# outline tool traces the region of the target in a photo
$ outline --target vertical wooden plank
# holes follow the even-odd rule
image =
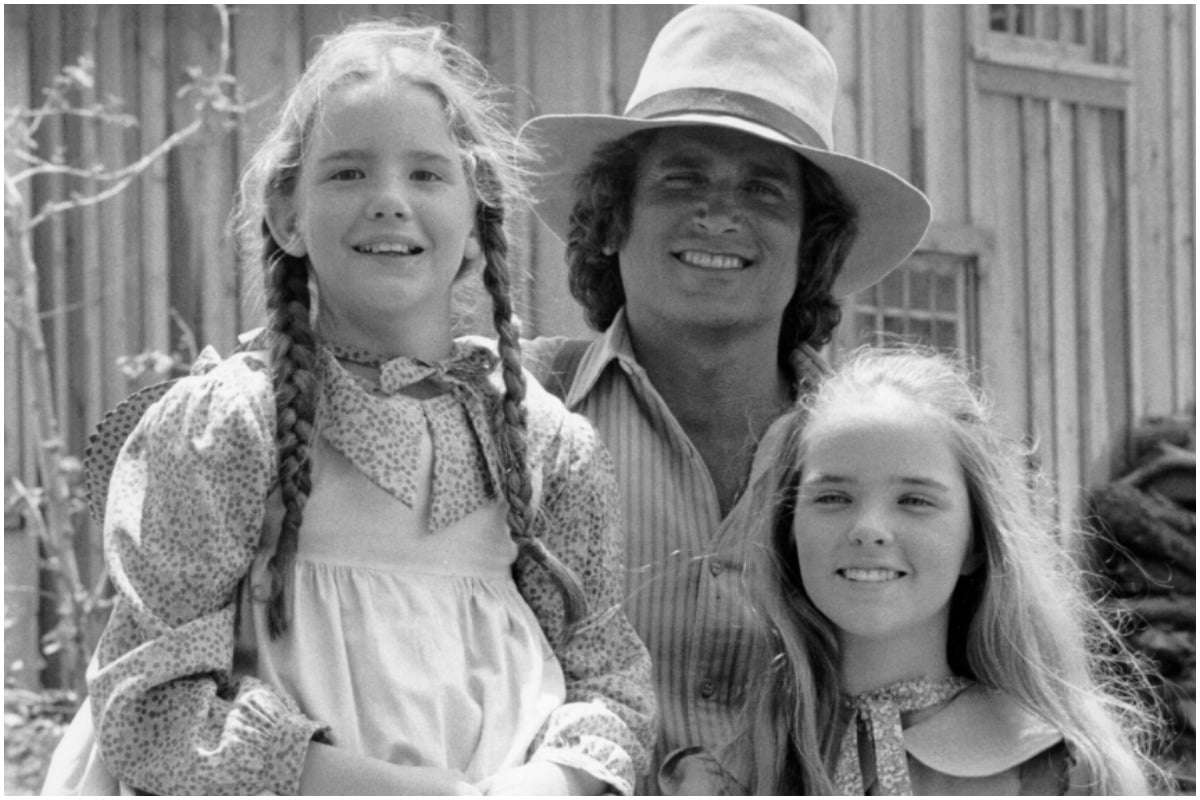
[[[64,354],[67,346],[68,273],[67,226],[63,215],[55,215],[44,222],[34,233],[34,254],[39,276],[39,301],[42,307],[44,335],[54,391],[54,413],[60,421],[66,419],[68,411],[67,394],[70,366]],[[44,89],[52,84],[64,61],[64,34],[60,6],[33,6],[31,22],[32,41],[31,52],[31,104],[38,107],[43,100]],[[65,195],[66,180],[59,176],[42,176],[32,186],[32,209],[35,213],[47,203],[62,199]],[[45,121],[37,136],[38,153],[56,153],[66,145],[63,120],[53,116]],[[36,477],[32,472],[35,461],[34,449],[41,445],[31,437],[26,443],[27,483],[36,485]],[[24,399],[27,404],[34,400],[28,393]]]
[[[41,658],[38,646],[37,613],[39,599],[37,546],[32,534],[20,524],[20,517],[6,513],[4,537],[4,678],[20,688],[32,689],[37,687],[37,675]],[[23,378],[19,341],[10,329],[5,331],[4,342],[4,469],[6,485],[10,478],[27,479],[28,471],[25,454],[28,441],[24,423],[27,383]],[[6,109],[30,105],[31,14],[28,6],[9,6],[4,11],[4,101]],[[5,295],[11,297],[22,277],[16,270],[15,258],[5,260]],[[21,163],[6,158],[6,170],[11,174],[20,169]],[[22,191],[27,206],[32,200],[32,192]]]
[[[1079,402],[1077,343],[1076,229],[1075,160],[1075,127],[1072,107],[1060,101],[1049,101],[1048,171],[1050,218],[1050,312],[1052,325],[1054,404],[1051,410],[1054,426],[1056,489],[1061,530],[1070,530],[1070,523],[1077,510],[1081,485],[1079,418],[1083,410]]]
[[[1131,201],[1136,249],[1132,262],[1137,267],[1130,271],[1131,328],[1134,339],[1133,365],[1134,425],[1147,415],[1170,411],[1173,400],[1169,377],[1174,364],[1168,339],[1172,331],[1163,321],[1173,308],[1168,267],[1169,252],[1167,247],[1169,216],[1165,187],[1169,185],[1171,168],[1167,163],[1166,143],[1163,136],[1166,116],[1165,100],[1164,55],[1166,48],[1163,6],[1135,5],[1128,10],[1132,17],[1131,33],[1133,37],[1132,92],[1130,181],[1138,195]]]
[[[870,111],[873,123],[867,135],[872,142],[872,160],[906,178],[912,177],[912,160],[911,55],[908,19],[913,7],[896,5],[880,4],[866,8],[870,39],[866,46],[870,49],[871,68],[868,74],[871,85]]]
[[[138,227],[139,253],[138,266],[141,287],[140,310],[142,333],[137,349],[168,352],[171,348],[169,271],[170,267],[170,235],[168,215],[168,159],[160,159],[145,172],[138,187],[140,221]],[[167,83],[165,13],[162,5],[144,5],[137,8],[137,66],[140,77],[138,95],[140,152],[148,152],[167,137],[168,108],[170,103]]]
[[[1169,115],[1167,133],[1171,181],[1167,185],[1170,214],[1170,246],[1171,293],[1173,304],[1173,329],[1170,336],[1173,347],[1173,395],[1170,411],[1180,411],[1190,402],[1194,407],[1196,381],[1195,206],[1195,77],[1194,6],[1170,5],[1166,7],[1168,31],[1168,55],[1165,82],[1167,87]]]
[[[1005,428],[1010,435],[1019,436],[1028,432],[1029,371],[1026,364],[1029,332],[1025,325],[1026,287],[1028,276],[1025,268],[1023,198],[1021,171],[1013,167],[1022,162],[1020,105],[1017,99],[995,95],[981,95],[973,90],[969,93],[972,110],[970,199],[974,224],[995,231],[995,257],[984,265],[978,277],[979,351],[987,387],[994,397]]]
[[[613,23],[611,6],[539,6],[527,19],[530,24],[530,41],[537,43],[538,49],[532,68],[530,87],[538,104],[537,113],[582,113],[607,108],[612,101],[613,61],[612,34]],[[591,335],[578,306],[569,295],[564,264],[564,245],[539,222],[534,238],[535,268],[530,295],[531,307],[526,323],[526,335],[545,333],[581,336]],[[565,65],[580,65],[576,70]]]
[[[532,93],[534,50],[531,40],[533,8],[523,5],[493,5],[488,7],[486,48],[489,66],[497,80],[513,88],[511,96],[513,121],[517,127],[538,113],[534,107],[535,98]],[[536,235],[550,236],[528,208],[522,207],[514,210],[510,270],[514,307],[524,323],[523,334],[533,336],[537,331],[531,320],[533,275],[538,274]]]
[[[68,210],[68,229],[73,243],[68,283],[73,309],[68,315],[69,361],[71,365],[70,404],[68,417],[60,421],[69,451],[82,452],[85,446],[87,421],[99,419],[104,405],[104,368],[102,343],[101,294],[104,284],[100,259],[100,207],[90,206]],[[95,59],[99,9],[95,6],[81,6],[67,14],[68,58],[84,54]],[[97,123],[84,119],[68,122],[70,160],[77,165],[92,165],[102,161]],[[96,194],[102,188],[96,180],[80,179],[72,187],[84,197]],[[79,102],[86,107],[94,103],[97,96],[94,87],[80,91]]]
[[[233,45],[236,58],[236,70],[243,97],[256,104],[242,118],[235,135],[237,152],[236,173],[240,174],[274,124],[278,113],[300,74],[303,54],[300,40],[301,10],[295,5],[248,5],[240,8],[233,21]],[[263,269],[261,263],[238,263],[238,331],[250,329],[264,323],[263,292]]]
[[[1052,474],[1056,463],[1055,429],[1053,424],[1054,394],[1053,329],[1050,311],[1051,293],[1048,232],[1049,222],[1047,175],[1047,115],[1045,102],[1021,97],[1021,157],[1024,204],[1024,263],[1027,276],[1025,307],[1027,335],[1026,366],[1029,372],[1028,421],[1029,431],[1038,443],[1037,453],[1047,473]]]
[[[234,344],[238,301],[237,281],[231,246],[225,228],[233,197],[233,146],[231,137],[215,127],[203,130],[179,149],[180,181],[174,188],[172,211],[182,222],[183,234],[176,251],[184,256],[182,267],[190,272],[188,283],[194,295],[190,297],[173,292],[173,302],[190,310],[183,317],[196,327],[197,340],[214,344],[222,352],[228,352]],[[217,68],[221,32],[218,15],[208,6],[169,6],[168,13],[169,57],[173,76],[185,76],[190,67],[199,67],[209,72]],[[185,95],[174,103],[174,130],[183,128],[195,119],[194,98]]]
[[[27,383],[21,371],[20,338],[8,329],[3,337],[5,370],[4,393],[4,464],[5,476],[25,477],[26,430],[23,419],[26,406],[24,396]],[[5,10],[4,17],[5,38],[4,57],[4,99],[6,110],[15,106],[31,107],[31,12],[28,6],[17,6]],[[18,293],[23,277],[18,271],[15,258],[5,258],[5,281],[6,297]],[[31,187],[26,183],[21,186],[21,194],[26,207],[32,210],[34,199]],[[18,161],[8,157],[6,152],[5,170],[13,175],[24,166]]]
[[[1107,429],[1112,437],[1113,461],[1123,467],[1128,464],[1128,433],[1136,419],[1135,409],[1139,408],[1133,362],[1136,357],[1139,334],[1134,330],[1132,308],[1136,301],[1129,287],[1136,285],[1129,273],[1139,268],[1131,207],[1136,204],[1136,188],[1129,182],[1130,161],[1130,113],[1111,110],[1100,110],[1100,147],[1106,209],[1102,271],[1105,308],[1104,345],[1108,359],[1104,387],[1108,393]]]
[[[1078,317],[1080,446],[1082,483],[1088,487],[1095,487],[1111,479],[1113,475],[1111,432],[1107,428],[1110,401],[1107,379],[1112,370],[1109,363],[1112,358],[1104,341],[1111,316],[1107,313],[1103,274],[1110,255],[1106,253],[1107,199],[1101,137],[1101,119],[1099,110],[1081,107],[1078,112],[1078,127],[1075,163],[1078,191],[1078,267],[1079,313]]]
[[[962,66],[967,59],[963,38],[963,19],[966,9],[957,5],[926,5],[914,9],[914,18],[920,21],[914,40],[917,51],[923,54],[919,94],[914,94],[914,117],[922,120],[914,146],[923,156],[924,188],[933,206],[935,218],[941,222],[967,225],[969,209],[967,198],[967,161],[968,140],[964,110],[966,88]]]
[[[84,421],[89,430],[106,410],[124,396],[125,382],[115,363],[119,356],[136,352],[136,343],[140,337],[139,319],[124,306],[133,259],[126,248],[129,213],[129,203],[136,193],[136,186],[132,186],[121,195],[106,201],[98,207],[99,227],[99,314],[102,327],[92,333],[99,343],[102,384],[101,403]],[[125,112],[131,110],[126,102],[129,92],[125,80],[123,58],[127,51],[124,32],[130,29],[126,7],[112,5],[99,7],[96,49],[97,69],[97,90],[101,97],[120,98]],[[111,125],[101,125],[99,132],[100,161],[109,169],[118,169],[136,158],[125,143],[134,133]]]

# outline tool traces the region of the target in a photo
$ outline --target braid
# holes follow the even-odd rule
[[[524,407],[525,381],[521,366],[519,333],[514,323],[507,264],[508,245],[503,226],[504,210],[480,203],[478,212],[480,236],[485,257],[483,282],[493,301],[493,322],[497,332],[505,390],[504,398],[496,407],[493,424],[504,473],[504,492],[509,505],[508,522],[512,536],[522,552],[547,569],[562,594],[568,630],[581,620],[588,611],[582,585],[569,567],[550,552],[539,538],[532,534],[531,477],[526,455],[526,415]]]
[[[271,360],[277,419],[276,431],[279,487],[285,509],[278,541],[268,565],[271,580],[268,611],[268,625],[271,637],[277,637],[287,630],[286,590],[290,582],[290,567],[296,553],[304,506],[311,490],[311,462],[308,457],[313,438],[317,392],[317,380],[313,370],[316,347],[315,335],[310,324],[311,297],[308,286],[308,268],[304,258],[288,255],[268,235],[267,248],[267,306],[272,337]]]

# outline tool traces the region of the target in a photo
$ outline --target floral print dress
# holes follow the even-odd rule
[[[264,575],[282,509],[275,487],[274,406],[269,373],[260,354],[239,354],[180,382],[143,416],[114,465],[105,515],[106,560],[119,595],[88,682],[100,749],[108,768],[125,784],[155,793],[296,793],[306,747],[315,738],[396,763],[451,767],[476,780],[529,759],[546,759],[585,770],[625,794],[646,762],[654,711],[648,656],[621,611],[623,556],[611,464],[593,429],[530,381],[526,403],[536,519],[533,532],[581,578],[592,616],[572,637],[563,637],[562,603],[547,571],[519,555],[507,531],[499,462],[487,422],[500,385],[495,356],[485,346],[460,339],[450,361],[430,365],[403,358],[382,365],[378,388],[362,385],[323,347],[316,366],[321,381],[310,493],[291,577],[289,632],[275,641],[265,634]],[[401,390],[432,375],[447,391],[417,400]]]

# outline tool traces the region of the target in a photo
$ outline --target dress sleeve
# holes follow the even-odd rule
[[[118,593],[112,614],[100,641],[88,682],[99,745],[104,762],[119,780],[139,790],[159,794],[295,794],[308,743],[323,727],[301,715],[293,700],[258,680],[232,678],[237,588],[258,547],[267,497],[273,477],[273,410],[268,374],[243,362],[223,365],[207,375],[185,378],[147,411],[119,453],[109,486],[104,533],[106,566]]]
[[[566,680],[566,702],[551,714],[531,749],[531,759],[544,759],[585,770],[623,794],[632,794],[635,775],[648,769],[656,709],[647,650],[628,621],[622,604],[624,588],[624,543],[613,464],[591,426],[582,417],[567,415],[560,436],[543,464],[543,493],[534,528],[548,548],[572,569],[584,585],[589,615],[564,641],[561,597],[546,570],[519,559],[516,581],[554,647]]]

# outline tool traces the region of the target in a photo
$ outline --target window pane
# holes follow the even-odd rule
[[[887,276],[879,285],[880,302],[886,308],[904,308],[904,271],[896,270]]]
[[[955,312],[958,304],[957,285],[954,275],[939,275],[936,279],[936,310]]]
[[[921,270],[910,273],[910,288],[909,307],[914,308],[930,308],[932,300],[931,295],[931,283],[936,279],[936,275],[928,271]]]
[[[968,318],[974,311],[974,259],[967,256],[919,251],[877,286],[877,291],[865,290],[849,298],[844,309],[845,325],[849,330],[838,338],[843,345],[866,343],[885,344],[903,341],[922,344],[941,349],[964,350],[969,356],[974,345],[969,332],[973,330],[973,320]]]

